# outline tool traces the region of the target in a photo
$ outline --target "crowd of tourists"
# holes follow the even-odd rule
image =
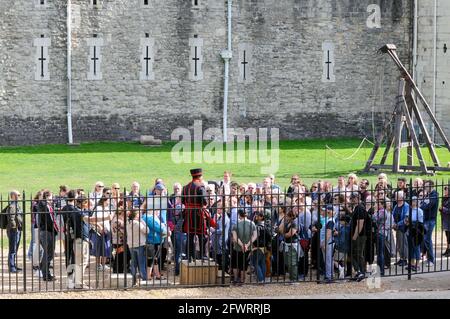
[[[433,267],[436,252],[433,240],[437,219],[440,213],[445,242],[442,257],[450,257],[450,202],[447,185],[442,185],[442,198],[432,180],[416,178],[410,186],[405,178],[400,178],[392,183],[385,174],[379,174],[377,182],[372,186],[367,179],[360,179],[354,174],[339,177],[334,185],[330,181],[319,180],[307,186],[298,175],[293,175],[289,186],[284,190],[276,183],[273,175],[264,178],[261,183],[238,183],[233,181],[231,172],[225,171],[221,181],[206,181],[201,169],[192,169],[192,181],[183,187],[179,182],[168,189],[161,178],[156,179],[148,191],[143,191],[138,182],[132,183],[130,192],[125,192],[117,182],[106,188],[103,182],[97,182],[91,192],[62,185],[57,194],[47,189],[39,190],[31,204],[31,240],[28,253],[35,275],[45,281],[55,281],[54,266],[56,241],[60,240],[64,253],[63,257],[67,271],[69,288],[84,288],[83,275],[89,266],[97,272],[131,273],[134,285],[147,280],[165,280],[172,270],[175,276],[180,276],[182,260],[215,263],[222,272],[230,274],[232,283],[239,285],[251,279],[263,284],[271,277],[292,281],[305,280],[312,270],[316,270],[325,283],[339,279],[364,280],[369,265],[377,263],[380,276],[393,267],[401,267],[413,271],[419,271],[420,267]],[[17,255],[24,223],[21,194],[14,190],[9,193],[8,203],[0,217],[0,226],[6,228],[9,241],[8,268],[11,273],[21,272]],[[90,256],[95,256],[96,264],[90,263]]]

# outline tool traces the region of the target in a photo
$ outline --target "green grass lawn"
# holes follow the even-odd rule
[[[165,143],[160,147],[148,147],[135,143],[86,143],[79,146],[51,145],[20,147],[0,147],[0,192],[4,199],[10,189],[26,190],[27,198],[43,187],[57,192],[59,185],[66,184],[70,187],[91,190],[98,179],[109,185],[116,181],[128,189],[133,181],[140,181],[142,188],[150,188],[157,177],[162,177],[169,188],[176,180],[184,184],[190,180],[189,168],[202,167],[206,179],[212,180],[221,179],[225,170],[232,170],[234,180],[241,182],[261,182],[265,175],[259,170],[265,163],[249,164],[207,164],[203,163],[177,164],[172,161],[171,152],[175,143]],[[292,174],[298,173],[308,185],[319,179],[326,179],[335,183],[338,176],[354,172],[359,173],[363,168],[372,148],[371,143],[366,143],[357,151],[361,141],[356,139],[327,140],[281,141],[279,145],[279,169],[276,175],[276,183],[284,187],[288,186]],[[450,154],[445,148],[438,148],[438,154],[442,163],[450,162]],[[450,177],[450,173],[440,173],[433,178],[447,181]],[[376,180],[376,175],[358,174],[372,181]],[[406,164],[406,150],[402,151],[402,162]],[[424,148],[425,159],[431,164],[430,157]],[[3,247],[7,247],[7,240],[4,235]],[[380,149],[377,159],[379,160],[384,150]],[[396,176],[389,174],[394,183]],[[31,239],[27,234],[27,243]],[[392,158],[391,153],[388,162]]]
[[[0,148],[0,192],[4,197],[9,189],[25,190],[28,195],[42,188],[49,188],[56,191],[61,184],[66,184],[72,187],[80,187],[90,190],[98,179],[108,185],[118,181],[122,187],[129,187],[134,180],[139,181],[144,189],[151,186],[155,178],[162,177],[169,188],[176,181],[186,183],[190,179],[189,168],[202,167],[206,179],[221,179],[224,169],[233,171],[233,180],[240,182],[261,182],[264,176],[260,170],[264,163],[250,164],[207,164],[203,163],[177,164],[171,160],[171,151],[175,143],[165,143],[160,147],[148,147],[135,143],[86,143],[79,146],[51,145],[20,147],[8,147]],[[354,154],[361,141],[356,139],[281,141],[279,145],[279,169],[276,175],[276,183],[282,186],[288,186],[290,177],[294,173],[298,173],[308,184],[318,179],[327,179],[335,183],[337,177],[342,174],[346,175],[351,172],[360,172],[363,168],[372,148],[371,144],[366,142],[358,152]],[[450,162],[450,154],[445,148],[438,148],[437,152],[442,163]],[[446,180],[450,177],[450,173],[439,173],[434,178]],[[425,159],[431,164],[429,153],[424,149]],[[359,175],[368,177],[371,181],[375,180],[376,175]],[[402,150],[403,161],[406,165],[406,150]],[[384,150],[380,149],[378,159]],[[394,180],[396,176],[388,174]],[[352,155],[352,159],[344,159]],[[326,149],[327,144],[332,150]]]

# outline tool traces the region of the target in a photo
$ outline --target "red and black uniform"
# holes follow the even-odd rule
[[[183,187],[181,200],[184,206],[183,215],[184,222],[183,223],[183,231],[188,234],[188,260],[195,259],[195,245],[194,240],[196,235],[198,236],[201,258],[204,258],[204,250],[209,227],[215,227],[215,223],[206,207],[208,202],[205,188],[200,181],[201,170],[191,170],[191,174],[194,178],[190,183]]]

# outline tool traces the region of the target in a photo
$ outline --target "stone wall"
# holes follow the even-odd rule
[[[434,0],[419,1],[418,16],[418,43],[416,73],[417,84],[430,105],[437,118],[444,130],[448,138],[450,138],[450,2],[441,0],[437,1],[437,23],[436,64],[436,109],[433,105],[434,87],[433,88],[434,68]],[[433,130],[428,116],[423,112],[424,118],[430,127],[430,135],[433,135]],[[435,141],[438,143],[442,141],[436,130],[435,135]]]
[[[398,73],[388,57],[377,55],[375,51],[385,43],[396,43],[403,62],[409,67],[412,35],[411,0],[335,0],[234,0],[233,5],[233,57],[230,70],[229,127],[278,127],[282,139],[291,139],[338,136],[372,136],[372,118],[377,125],[391,113],[397,90]],[[72,23],[73,132],[75,142],[102,140],[134,140],[144,133],[167,140],[175,127],[192,127],[195,119],[203,119],[203,128],[222,126],[223,80],[224,66],[219,53],[226,47],[226,0],[198,0],[199,8],[193,7],[193,0],[148,0],[148,5],[144,5],[144,0],[97,0],[99,7],[93,7],[90,0],[73,0]],[[0,145],[67,143],[66,102],[67,95],[66,66],[66,1],[48,0],[43,8],[34,4],[35,0],[0,1]],[[51,80],[41,82],[35,79],[37,63],[36,48],[32,43],[42,35],[51,40],[48,65]],[[90,52],[87,39],[95,37],[103,41],[101,48],[101,80],[88,80]],[[144,80],[139,76],[142,69],[142,38],[154,39],[153,80]],[[196,37],[203,40],[201,78],[190,80],[192,50],[189,44]],[[332,81],[323,80],[325,70],[323,45],[326,40],[333,45]],[[380,7],[381,27],[376,26],[375,12],[367,9],[374,3]],[[243,49],[247,51],[246,80],[242,78]]]

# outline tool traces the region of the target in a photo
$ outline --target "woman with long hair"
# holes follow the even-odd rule
[[[39,272],[40,259],[42,255],[42,250],[39,239],[39,224],[38,222],[39,218],[38,209],[39,201],[41,201],[43,197],[43,190],[39,190],[35,195],[31,204],[31,232],[32,236],[29,247],[27,255],[28,259],[32,261],[33,270]]]
[[[124,273],[128,272],[131,255],[129,249],[124,241],[124,237],[126,224],[126,211],[122,205],[117,208],[117,213],[113,217],[111,221],[111,229],[112,245],[113,249],[111,265],[114,273]],[[139,215],[139,212],[135,212]],[[121,200],[121,205],[123,202]]]
[[[110,222],[113,218],[115,214],[110,208],[110,204],[111,188],[104,188],[103,194],[93,212],[93,216],[95,217],[95,221],[92,226],[91,233],[91,238],[93,243],[91,254],[96,257],[97,271],[106,271],[110,269],[106,264],[107,259],[111,257],[111,224]]]
[[[446,237],[446,249],[444,253],[441,255],[444,257],[450,257],[450,205],[449,186],[447,185],[445,186],[444,187],[444,197],[443,199],[441,208],[439,210],[441,214],[442,228],[445,233]]]

